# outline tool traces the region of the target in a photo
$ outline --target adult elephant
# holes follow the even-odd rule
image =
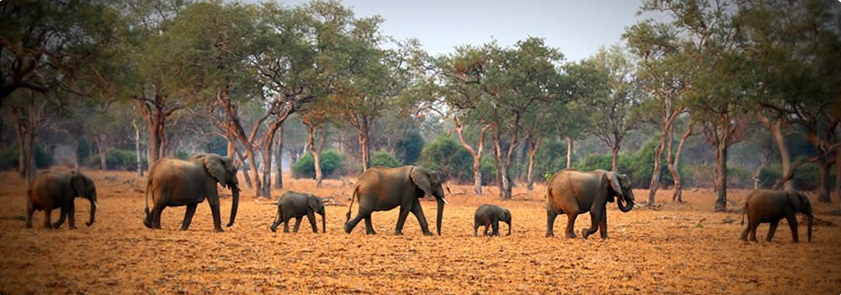
[[[377,167],[372,167],[359,176],[357,183],[352,195],[351,205],[346,216],[348,221],[344,225],[345,232],[350,233],[361,220],[365,218],[366,234],[376,234],[372,225],[371,212],[389,210],[399,206],[400,210],[395,230],[395,235],[402,235],[402,230],[408,213],[412,212],[418,220],[425,236],[433,235],[428,228],[428,224],[418,199],[429,194],[437,199],[437,216],[436,220],[437,232],[440,237],[443,210],[446,203],[443,190],[441,177],[437,172],[418,166],[404,166],[395,168]],[[359,207],[357,216],[350,220],[350,218],[354,197],[359,199]]]
[[[196,154],[188,160],[183,160],[172,158],[164,158],[157,161],[149,171],[146,193],[146,217],[143,224],[148,228],[161,229],[160,220],[162,211],[168,206],[187,206],[181,229],[187,231],[198,204],[206,198],[211,209],[215,231],[219,232],[223,231],[221,224],[219,195],[217,189],[217,183],[221,184],[223,188],[228,187],[232,192],[233,197],[230,218],[227,228],[232,226],[235,220],[239,199],[238,181],[236,177],[237,170],[231,158],[214,154]],[[153,208],[149,209],[149,195],[151,191]]]
[[[49,228],[59,228],[64,222],[67,217],[70,229],[75,229],[75,212],[74,197],[82,197],[90,200],[90,218],[86,225],[89,226],[94,224],[97,205],[97,195],[94,183],[91,179],[81,173],[73,172],[68,173],[50,172],[42,172],[37,175],[30,185],[27,191],[27,207],[26,228],[32,228],[32,216],[35,210],[41,210],[45,211],[44,227]],[[58,220],[55,224],[51,224],[51,211],[58,208],[62,209]]]
[[[599,229],[602,240],[607,238],[606,217],[606,202],[615,202],[615,197],[619,197],[617,205],[622,212],[629,212],[634,207],[634,197],[631,185],[631,181],[627,175],[605,170],[583,171],[564,169],[554,174],[547,186],[547,230],[546,237],[554,237],[553,227],[555,219],[558,214],[567,214],[568,222],[565,232],[566,238],[575,238],[574,225],[577,216],[583,213],[590,212],[592,228],[582,230],[582,235],[585,239]]]
[[[741,236],[741,240],[747,240],[749,232],[751,241],[757,241],[756,236],[756,229],[760,223],[770,223],[770,228],[765,241],[770,242],[774,235],[778,224],[781,219],[785,218],[789,224],[794,242],[799,242],[798,227],[797,221],[795,217],[795,213],[801,213],[807,216],[807,238],[810,243],[812,236],[813,214],[813,210],[808,198],[796,191],[785,191],[760,189],[754,191],[747,197],[742,217],[742,224],[744,224],[744,214],[748,215],[748,226],[743,232]]]

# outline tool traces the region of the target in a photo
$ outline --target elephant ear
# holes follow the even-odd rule
[[[318,200],[316,196],[310,195],[307,202],[309,207],[315,212],[316,211],[318,211]]]
[[[624,192],[623,192],[619,178],[619,174],[616,172],[612,172],[612,171],[604,174],[611,187],[616,193],[619,197],[624,197]]]
[[[419,188],[424,191],[425,195],[434,196],[430,179],[430,172],[423,168],[414,167],[410,173],[410,177],[413,183]]]
[[[794,208],[796,212],[801,212],[808,211],[806,205],[808,201],[803,195],[798,192],[791,190],[787,192],[787,196],[790,204]]]
[[[86,185],[85,176],[80,173],[74,171],[70,173],[71,175],[71,184],[74,190],[74,192],[73,197],[77,197],[84,196],[86,191]]]
[[[203,161],[204,166],[207,171],[223,188],[227,188],[226,174],[227,172],[224,162],[220,158],[219,156],[206,155],[202,155]]]

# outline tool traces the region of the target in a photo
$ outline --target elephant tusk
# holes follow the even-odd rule
[[[93,203],[94,208],[98,208],[98,204],[95,200]]]
[[[441,198],[444,203],[444,204],[448,204],[448,202],[446,198],[443,197]]]

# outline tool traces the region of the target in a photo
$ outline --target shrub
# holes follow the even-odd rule
[[[371,166],[382,166],[392,168],[402,166],[402,164],[395,156],[390,153],[386,151],[377,151],[372,154],[371,159]]]
[[[6,170],[20,167],[19,166],[19,152],[17,146],[13,146],[0,151],[0,169]],[[54,164],[54,160],[51,155],[46,152],[40,144],[35,144],[35,163],[37,168],[47,168]]]
[[[421,153],[424,146],[424,141],[420,133],[415,130],[412,130],[407,133],[405,137],[397,142],[395,148],[395,157],[401,162],[407,164],[412,164],[416,163]],[[373,163],[373,156],[372,161]]]
[[[108,149],[106,152],[106,161],[107,169],[132,171],[137,169],[137,158],[136,151],[117,149]],[[99,168],[101,163],[99,154],[95,153],[88,158],[85,165],[92,168]],[[145,168],[149,166],[145,155],[141,155],[141,165]]]
[[[807,163],[795,169],[792,179],[793,188],[796,190],[804,190],[809,191],[818,189],[819,171],[819,167],[813,163]],[[777,180],[782,179],[782,168],[780,164],[775,164],[762,169],[759,175],[760,186],[764,188],[771,188]],[[834,175],[830,175],[829,182],[834,182]]]
[[[425,146],[421,153],[419,164],[424,167],[438,171],[444,175],[446,179],[463,183],[472,181],[472,167],[473,159],[469,152],[453,139],[446,136],[440,136]]]
[[[336,150],[328,150],[321,153],[320,158],[320,164],[324,178],[328,178],[333,177],[342,173],[342,169],[345,156]],[[315,174],[314,159],[312,153],[308,153],[297,160],[292,166],[292,176],[295,178],[314,178]]]

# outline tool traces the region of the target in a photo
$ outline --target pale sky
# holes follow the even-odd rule
[[[557,48],[564,53],[567,61],[576,61],[594,55],[600,47],[620,44],[622,32],[637,21],[636,13],[640,5],[640,0],[599,0],[595,1],[551,0],[488,1],[474,0],[342,0],[341,4],[352,9],[357,17],[380,15],[385,19],[380,31],[399,40],[414,38],[420,40],[427,52],[434,55],[452,53],[457,45],[480,45],[496,40],[503,48],[530,37],[542,38],[547,46]],[[275,0],[289,6],[295,6],[309,2],[304,0]]]

